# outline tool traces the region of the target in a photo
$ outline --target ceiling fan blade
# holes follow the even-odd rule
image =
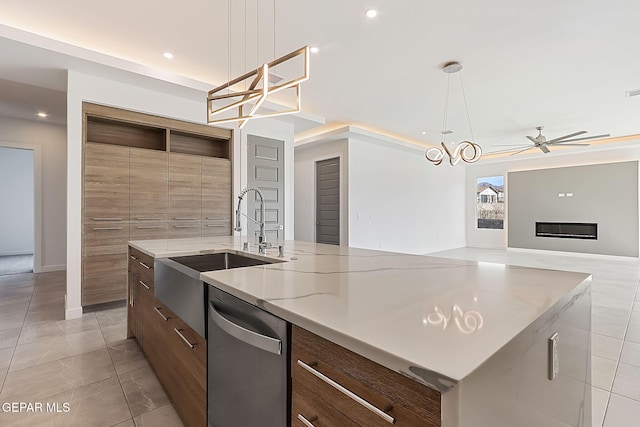
[[[605,138],[610,136],[610,134],[601,134],[603,135],[598,135],[573,139],[557,142],[563,144],[567,142],[572,142],[586,140],[592,139]]]
[[[586,133],[588,132],[586,131],[580,131],[578,132],[577,132],[560,137],[552,139],[553,140],[548,141],[548,143],[555,143],[561,140],[569,138]]]
[[[549,153],[550,151],[545,145],[541,145],[537,148],[539,148],[545,153]]]
[[[530,145],[518,144],[493,144],[490,146],[506,146],[519,147],[523,147],[528,146]]]
[[[530,136],[526,136],[526,138],[527,138],[535,144],[538,144],[537,140],[534,137]]]
[[[566,143],[562,143],[562,146],[588,146],[591,144],[587,144],[581,143],[582,144]]]
[[[510,155],[512,156],[518,154],[531,149],[536,147],[532,146],[531,147],[525,148],[521,150],[515,152]]]

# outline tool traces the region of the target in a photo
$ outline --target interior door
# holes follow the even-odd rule
[[[338,245],[340,244],[340,158],[333,158],[326,160],[316,162],[316,242]]]
[[[248,185],[258,187],[263,194],[265,203],[265,232],[267,241],[275,246],[284,239],[284,141],[252,135],[247,135],[247,143]],[[247,197],[247,215],[256,221],[260,222],[260,209],[259,196],[254,192],[248,192]],[[253,221],[247,220],[248,236],[255,236],[256,242],[259,231],[259,225]]]

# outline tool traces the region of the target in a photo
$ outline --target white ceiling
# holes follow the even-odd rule
[[[135,72],[176,80],[176,75],[187,78],[181,84],[200,89],[222,83],[269,60],[307,44],[319,47],[320,51],[311,58],[311,79],[303,84],[304,111],[324,117],[327,123],[349,123],[390,134],[415,142],[440,142],[447,77],[441,70],[445,62],[457,60],[464,65],[462,75],[475,140],[488,152],[506,148],[496,144],[527,144],[524,135],[535,135],[535,126],[544,125],[548,139],[580,130],[588,130],[590,135],[609,133],[614,137],[640,133],[640,97],[624,97],[627,90],[640,89],[640,26],[636,21],[640,13],[638,0],[483,0],[322,0],[279,0],[271,1],[192,0],[188,2],[161,2],[149,0],[99,2],[83,0],[4,0],[0,22],[11,39],[11,27],[80,47],[85,58],[119,68],[119,64],[141,64]],[[0,62],[0,105],[0,114],[6,113],[7,96],[6,79],[62,91],[59,76],[48,81],[40,74],[30,71],[30,56],[20,53],[31,48],[20,43],[3,47]],[[452,75],[447,128],[456,132],[446,140],[458,140],[470,137],[458,75]],[[380,12],[376,19],[364,18],[364,11],[374,7]],[[167,61],[161,53],[171,51],[176,58]],[[44,51],[35,53],[40,60],[50,54]],[[105,54],[89,57],[90,50]],[[233,3],[230,18],[227,4]],[[8,60],[13,67],[1,66]]]

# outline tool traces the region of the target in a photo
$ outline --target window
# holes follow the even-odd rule
[[[477,228],[482,229],[504,229],[504,176],[488,177],[478,178],[476,184],[476,206]]]

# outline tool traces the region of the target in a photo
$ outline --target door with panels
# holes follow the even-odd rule
[[[336,245],[340,244],[340,158],[333,158],[316,162],[316,242]]]
[[[247,143],[248,185],[258,187],[262,192],[265,200],[265,233],[268,242],[275,246],[282,243],[284,237],[284,141],[252,135],[247,135]],[[260,222],[260,206],[258,194],[250,191],[247,195],[247,215],[256,221]],[[247,224],[248,236],[256,236],[256,243],[259,232],[259,225],[255,222],[248,219]]]

